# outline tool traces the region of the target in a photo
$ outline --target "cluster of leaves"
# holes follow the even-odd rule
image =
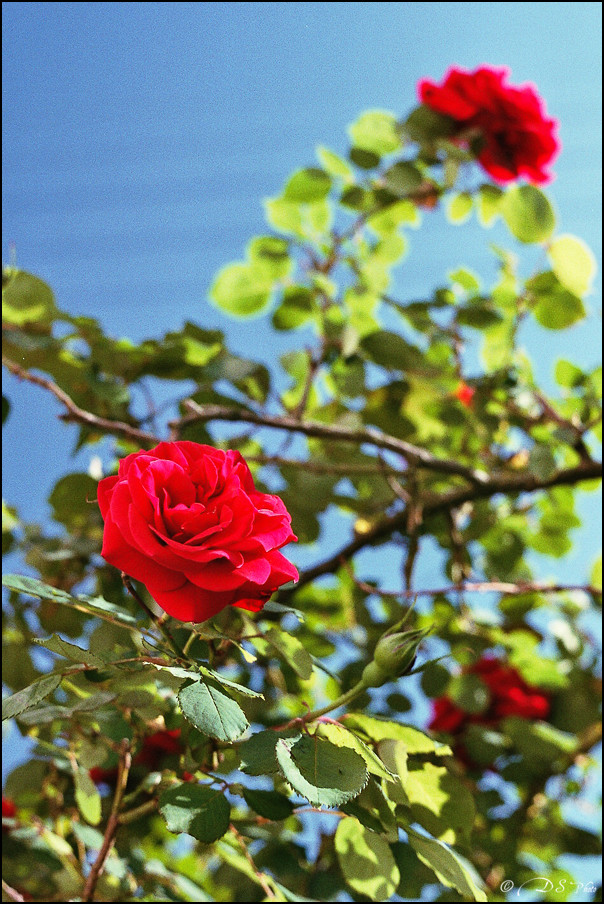
[[[571,588],[545,584],[532,574],[536,555],[563,558],[579,525],[574,487],[596,489],[602,468],[594,458],[601,435],[601,372],[564,359],[555,368],[560,394],[551,399],[536,383],[530,360],[518,347],[518,331],[529,317],[546,330],[566,329],[586,316],[585,299],[595,272],[591,252],[575,236],[555,236],[556,218],[546,194],[533,186],[472,185],[472,153],[451,142],[448,119],[420,106],[401,124],[385,111],[367,111],[351,127],[348,160],[320,147],[317,166],[297,171],[265,206],[271,233],[251,240],[244,260],[222,268],[209,291],[212,302],[229,316],[269,315],[274,330],[293,334],[295,346],[272,368],[229,351],[224,333],[187,322],[181,331],[136,344],[106,336],[97,320],[60,311],[45,282],[11,268],[4,276],[4,363],[15,376],[43,386],[62,403],[64,420],[78,424],[76,448],[94,451],[111,436],[116,457],[165,439],[187,439],[241,450],[261,487],[282,496],[311,565],[256,616],[234,608],[201,625],[148,622],[116,572],[101,561],[102,520],[95,504],[97,473],[67,473],[50,493],[54,526],[24,524],[10,505],[3,508],[3,549],[20,555],[31,574],[6,576],[3,715],[34,742],[31,758],[11,773],[4,792],[17,806],[5,832],[6,880],[11,890],[41,900],[359,900],[417,899],[432,885],[434,900],[505,899],[503,879],[520,884],[538,874],[571,879],[557,862],[562,853],[595,854],[597,836],[566,821],[564,803],[584,796],[598,734],[597,655],[587,631],[590,609],[601,601],[601,563]],[[476,212],[480,225],[505,222],[517,249],[541,246],[541,269],[524,278],[516,255],[497,247],[498,279],[488,290],[471,271],[458,267],[425,299],[399,300],[392,295],[393,273],[407,253],[407,233],[443,206],[454,229]],[[485,707],[484,686],[458,670],[491,649],[506,657],[529,684],[548,690],[554,705],[547,723],[508,719],[494,730],[476,725],[464,742],[475,764],[498,764],[490,774],[456,761],[450,747],[415,726],[427,720],[417,701],[446,694],[468,713]],[[421,680],[406,675],[372,691],[361,677],[384,630],[398,622],[416,593],[420,601],[408,616],[410,628],[427,634]],[[161,728],[181,729],[182,753],[154,773],[130,768],[147,735]],[[416,586],[417,562],[438,553],[443,566],[435,589]],[[118,766],[115,788],[96,787],[89,770]],[[148,401],[169,383],[172,401],[163,408]],[[211,420],[233,422],[226,439],[208,426]],[[390,564],[376,580],[374,551]],[[470,594],[481,589],[490,602],[470,606]],[[462,383],[475,390],[464,404],[455,393]],[[467,374],[477,335],[481,357]]]

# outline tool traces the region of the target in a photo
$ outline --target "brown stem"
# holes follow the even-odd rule
[[[82,901],[87,902],[93,901],[96,887],[107,859],[115,842],[116,833],[120,823],[119,812],[127,782],[132,759],[129,747],[129,741],[125,738],[120,744],[120,756],[118,766],[118,778],[110,815],[107,822],[102,845],[88,875],[82,895]]]
[[[408,599],[421,596],[436,596],[447,595],[451,593],[475,593],[496,592],[510,596],[534,593],[554,594],[568,592],[582,592],[592,595],[601,595],[601,590],[590,585],[556,584],[550,584],[543,582],[530,582],[514,583],[498,581],[471,581],[434,588],[414,590],[404,590],[392,591],[384,590],[364,581],[358,579],[353,576],[354,583],[366,593],[377,593],[384,597]]]
[[[529,473],[492,476],[484,484],[452,489],[444,494],[427,496],[423,508],[424,521],[431,516],[445,513],[466,503],[503,494],[527,493],[562,485],[572,485],[602,477],[602,465],[598,462],[585,462],[577,466],[561,470],[544,479]],[[300,589],[322,575],[335,572],[361,549],[375,544],[397,531],[406,531],[408,512],[404,509],[384,518],[366,532],[352,540],[326,559],[301,573],[298,582],[293,586],[280,591],[276,598],[277,602],[284,602],[290,598]]]
[[[329,425],[313,421],[300,421],[290,416],[275,416],[267,414],[260,414],[242,409],[210,404],[201,406],[189,398],[182,405],[189,410],[189,414],[170,424],[171,427],[202,421],[217,420],[252,423],[257,425],[301,433],[308,436],[359,444],[367,443],[398,454],[417,466],[429,470],[461,476],[480,487],[486,485],[489,478],[485,472],[471,468],[451,459],[438,459],[425,449],[384,433],[374,428],[367,428],[363,430],[352,430],[336,425]]]
[[[124,422],[112,420],[95,415],[79,407],[68,394],[52,381],[44,377],[39,376],[23,368],[15,362],[3,356],[3,363],[11,373],[18,377],[48,390],[67,408],[67,413],[60,416],[62,420],[78,422],[93,429],[125,436],[143,445],[149,444],[154,445],[160,442],[159,438]]]
[[[263,890],[267,898],[274,900],[276,897],[275,893],[268,883],[266,875],[258,869],[242,837],[232,822],[229,828],[248,863],[253,871],[256,878]]]

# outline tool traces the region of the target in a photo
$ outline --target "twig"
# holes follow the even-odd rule
[[[426,497],[423,508],[424,521],[429,517],[443,513],[461,506],[466,503],[503,494],[507,495],[532,492],[562,485],[572,485],[585,481],[602,478],[602,464],[598,462],[584,462],[580,465],[558,471],[547,478],[542,479],[530,473],[493,476],[481,485],[453,489],[443,494]],[[365,533],[356,537],[326,559],[301,573],[297,584],[280,591],[275,598],[278,602],[285,602],[303,587],[322,575],[334,573],[362,549],[375,544],[397,531],[405,531],[409,513],[404,509],[384,518]]]
[[[353,580],[358,587],[365,592],[391,598],[400,598],[407,599],[419,596],[442,596],[454,593],[477,593],[496,592],[510,596],[534,593],[554,594],[568,592],[582,592],[592,595],[601,595],[601,590],[590,585],[554,584],[549,584],[545,582],[529,582],[513,583],[497,581],[479,581],[463,582],[436,588],[392,591],[384,590],[364,581],[358,579],[353,576]]]
[[[302,468],[309,472],[321,474],[334,474],[348,476],[356,475],[383,476],[386,480],[390,476],[399,475],[406,472],[395,468],[382,462],[377,466],[371,463],[345,463],[339,464],[326,461],[314,461],[310,459],[301,459],[287,458],[276,455],[246,455],[246,461],[263,465],[271,465]],[[398,494],[405,491],[396,480],[398,491],[392,490]]]
[[[50,391],[67,409],[67,413],[59,416],[65,421],[75,421],[96,430],[125,436],[141,444],[149,444],[154,445],[160,442],[159,438],[124,422],[112,420],[95,415],[79,407],[68,394],[52,381],[44,377],[38,376],[23,368],[15,362],[3,356],[2,362],[12,374]]]
[[[207,404],[202,406],[190,399],[183,401],[183,405],[191,413],[169,424],[170,428],[200,421],[219,420],[252,423],[261,426],[301,433],[308,436],[332,440],[361,444],[366,443],[401,455],[409,462],[429,470],[461,476],[475,485],[483,486],[487,484],[489,479],[485,472],[471,468],[451,459],[439,459],[424,449],[384,433],[374,428],[367,428],[363,430],[352,430],[336,425],[330,425],[315,421],[300,421],[290,416],[273,416],[225,406]]]
[[[258,869],[242,837],[236,828],[232,822],[229,827],[243,854],[251,868],[258,882],[262,888],[267,898],[274,900],[277,897],[274,891],[267,882],[267,876]]]
[[[105,863],[115,842],[116,833],[119,826],[119,811],[128,779],[132,759],[129,747],[129,741],[125,738],[120,744],[120,757],[118,765],[118,778],[110,815],[107,822],[102,845],[88,875],[82,895],[82,901],[87,902],[93,901],[96,886],[104,868]]]

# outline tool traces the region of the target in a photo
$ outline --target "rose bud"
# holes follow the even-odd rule
[[[379,687],[387,682],[410,673],[415,663],[418,647],[429,632],[429,629],[398,632],[382,636],[376,645],[373,661],[365,667],[362,677],[363,682],[369,687]]]

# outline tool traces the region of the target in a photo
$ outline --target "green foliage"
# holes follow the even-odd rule
[[[556,218],[547,194],[533,186],[472,183],[476,145],[460,145],[453,121],[420,105],[404,121],[381,109],[364,112],[350,127],[348,159],[320,146],[317,165],[297,170],[265,205],[268,232],[250,239],[243,260],[225,264],[209,288],[209,301],[230,318],[265,317],[266,348],[278,330],[287,351],[268,365],[234,352],[225,333],[188,322],[180,330],[137,343],[109,337],[94,318],[60,311],[51,290],[39,277],[11,268],[4,280],[4,351],[9,372],[50,392],[78,428],[76,448],[121,457],[171,437],[241,451],[260,491],[280,494],[299,540],[300,582],[283,588],[259,613],[228,607],[200,625],[149,616],[155,605],[142,584],[130,594],[119,573],[100,558],[104,525],[96,502],[98,469],[67,468],[48,496],[50,524],[26,524],[8,500],[3,505],[3,549],[19,561],[3,582],[6,589],[3,719],[32,742],[32,756],[9,774],[4,794],[16,803],[16,816],[5,833],[7,883],[39,900],[304,901],[422,899],[439,883],[438,900],[488,900],[502,876],[521,886],[535,861],[543,875],[563,877],[559,857],[598,853],[596,834],[567,823],[568,809],[586,798],[599,730],[597,659],[590,627],[601,598],[601,557],[567,588],[555,577],[581,526],[577,489],[595,489],[601,477],[601,368],[570,353],[555,364],[556,393],[536,384],[523,324],[563,331],[590,315],[586,301],[596,276],[593,255],[579,237],[555,234]],[[409,237],[441,205],[462,249],[465,223],[475,209],[479,226],[506,225],[517,253],[492,245],[497,272],[493,283],[454,260],[446,274],[430,274],[424,297],[395,298],[397,271],[422,233]],[[498,656],[548,705],[544,717],[493,716],[491,691],[470,667],[485,654]],[[467,727],[430,732],[424,697],[446,697]],[[151,417],[138,401],[157,387],[169,401]],[[525,257],[536,243],[545,269],[526,278]],[[167,748],[150,754],[150,739],[168,732]],[[416,575],[431,571],[434,582],[422,587]],[[16,414],[3,396],[3,420]],[[330,815],[318,828],[315,810]]]

